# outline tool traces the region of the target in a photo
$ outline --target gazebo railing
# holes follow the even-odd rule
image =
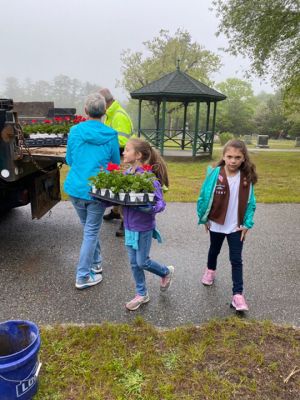
[[[141,129],[139,133],[155,147],[161,150],[164,148],[171,148],[173,149],[178,148],[178,150],[192,150],[193,154],[194,155],[205,152],[212,153],[213,137],[213,131],[201,131],[196,134],[195,135],[195,131],[187,130],[184,133],[183,129],[177,129],[167,130],[164,132],[163,139],[161,136],[161,131],[154,129]]]

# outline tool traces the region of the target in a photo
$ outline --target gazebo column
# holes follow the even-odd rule
[[[141,119],[142,101],[140,98],[139,102],[138,113],[138,137],[142,136],[141,135]]]
[[[185,146],[186,127],[187,113],[187,109],[188,103],[184,103],[184,113],[183,130],[181,144],[181,149],[184,150]]]
[[[199,129],[199,121],[200,107],[200,103],[201,102],[197,101],[196,106],[196,113],[195,126],[195,130],[193,144],[192,156],[195,157],[197,152],[198,137]]]
[[[214,104],[213,115],[212,132],[211,143],[209,151],[210,149],[210,155],[212,155],[213,149],[213,144],[215,131],[216,117],[217,103],[215,100]]]
[[[159,128],[160,108],[160,101],[157,101],[157,105],[156,120],[156,125],[155,142],[155,147],[158,148],[159,146],[159,140],[160,132]]]
[[[160,140],[159,147],[161,155],[163,155],[164,149],[164,142],[165,128],[165,124],[166,106],[166,99],[163,99],[162,108],[162,117],[160,133]]]
[[[210,102],[207,102],[207,108],[206,123],[206,132],[210,131],[209,130],[210,114]]]
[[[210,119],[210,102],[207,102],[207,106],[206,123],[205,134],[204,139],[204,143],[205,141],[203,148],[205,153],[208,147],[208,140],[209,136],[208,131],[209,133]]]

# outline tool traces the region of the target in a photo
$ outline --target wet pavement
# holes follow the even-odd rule
[[[176,266],[174,281],[169,291],[163,294],[159,290],[159,277],[147,273],[150,302],[134,312],[127,311],[123,306],[134,294],[134,286],[122,238],[114,237],[119,221],[103,223],[101,234],[104,262],[103,280],[99,285],[80,291],[75,288],[75,268],[80,248],[82,233],[80,224],[70,202],[61,202],[47,215],[40,220],[31,220],[29,207],[16,209],[0,219],[0,320],[15,319],[28,319],[40,324],[73,323],[99,323],[103,321],[129,322],[139,315],[156,326],[171,327],[188,323],[199,324],[212,318],[230,316],[235,312],[229,308],[231,297],[231,275],[227,243],[224,243],[219,259],[217,278],[214,287],[205,287],[199,282],[206,262],[209,239],[203,228],[198,226],[194,203],[169,203],[165,212],[157,218],[159,228],[164,238],[164,244],[153,243],[152,258],[168,265],[172,264]],[[247,317],[260,320],[269,319],[276,323],[284,323],[300,326],[300,204],[258,204],[255,220],[255,228],[248,234],[243,253],[245,294],[250,307]]]

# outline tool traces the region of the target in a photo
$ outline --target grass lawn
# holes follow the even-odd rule
[[[256,164],[259,179],[255,189],[258,202],[269,203],[291,203],[300,202],[300,152],[286,152],[250,152],[252,161]],[[213,154],[213,161],[206,160],[193,162],[194,161],[167,161],[170,178],[170,190],[165,196],[167,201],[188,202],[193,202],[197,200],[199,193],[199,189],[204,178],[207,166],[212,163],[218,161],[221,155],[221,150],[216,149]],[[64,166],[61,171],[61,183],[63,183],[68,168]],[[67,199],[67,195],[63,193],[63,199]]]
[[[42,328],[42,347],[40,353],[43,364],[40,375],[40,385],[36,400],[199,400],[203,399],[220,400],[245,399],[270,400],[295,400],[299,396],[300,379],[299,366],[300,348],[299,343],[300,331],[289,327],[278,327],[269,322],[260,323],[233,317],[225,320],[212,321],[199,327],[189,326],[164,331],[156,329],[139,318],[132,325],[107,323],[95,326],[60,326],[52,328]]]

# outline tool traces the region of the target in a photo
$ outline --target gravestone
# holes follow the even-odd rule
[[[296,137],[295,146],[296,147],[300,147],[300,137]]]
[[[244,138],[244,142],[247,144],[252,144],[252,136],[250,135],[245,135]]]
[[[269,136],[267,135],[258,135],[257,138],[257,143],[256,147],[263,148],[269,148],[268,141],[269,140]]]

